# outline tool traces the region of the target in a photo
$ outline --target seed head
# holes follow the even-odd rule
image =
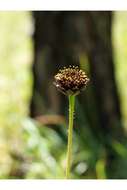
[[[59,70],[58,74],[56,74],[54,78],[55,78],[55,82],[54,83],[55,85],[58,89],[59,90],[66,95],[76,95],[80,93],[80,91],[82,91],[86,86],[89,81],[89,79],[83,70],[79,69],[78,66],[69,66],[69,68],[65,68],[61,70]]]

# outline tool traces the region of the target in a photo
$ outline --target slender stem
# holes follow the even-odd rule
[[[75,101],[75,97],[74,95],[70,95],[69,98],[69,122],[68,135],[68,139],[67,154],[67,158],[66,173],[66,179],[69,179],[70,177],[71,162],[72,150],[72,142],[73,132],[73,128],[74,112]]]

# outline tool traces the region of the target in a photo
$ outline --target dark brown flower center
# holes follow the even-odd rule
[[[59,71],[60,72],[56,75],[55,76],[55,84],[57,88],[61,91],[66,94],[76,94],[82,90],[87,84],[89,80],[87,76],[84,71],[83,71],[77,67],[72,67],[70,66],[69,68],[65,68]]]

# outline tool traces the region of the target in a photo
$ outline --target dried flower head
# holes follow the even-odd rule
[[[79,69],[77,65],[76,67],[74,66],[70,66],[69,68],[65,68],[61,70],[59,70],[58,74],[55,75],[55,83],[54,83],[55,85],[58,89],[59,90],[63,93],[67,95],[76,95],[80,93],[80,91],[84,89],[89,81],[89,79],[83,70]]]

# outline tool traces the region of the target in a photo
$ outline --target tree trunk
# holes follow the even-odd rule
[[[91,74],[92,81],[98,107],[98,110],[100,118],[100,123],[102,128],[104,129],[104,133],[107,134],[113,132],[117,133],[117,135],[120,135],[119,131],[122,131],[122,127],[120,125],[121,121],[120,106],[117,89],[116,85],[115,74],[112,51],[112,41],[111,37],[112,37],[111,31],[112,25],[112,12],[89,12],[90,13],[86,14],[87,17],[88,26],[89,40],[89,46],[87,49],[88,56],[90,64]]]
[[[42,114],[50,113],[65,114],[66,109],[67,105],[66,97],[59,93],[53,85],[54,76],[58,71],[62,67],[70,65],[79,65],[79,60],[74,56],[74,52],[70,46],[66,37],[66,31],[69,25],[70,24],[66,24],[68,20],[69,14],[71,18],[71,14],[68,12],[57,12],[33,12],[33,16],[35,21],[35,30],[33,38],[34,42],[34,54],[33,73],[34,81],[33,90],[33,94],[31,102],[31,106],[30,108],[32,117]]]

